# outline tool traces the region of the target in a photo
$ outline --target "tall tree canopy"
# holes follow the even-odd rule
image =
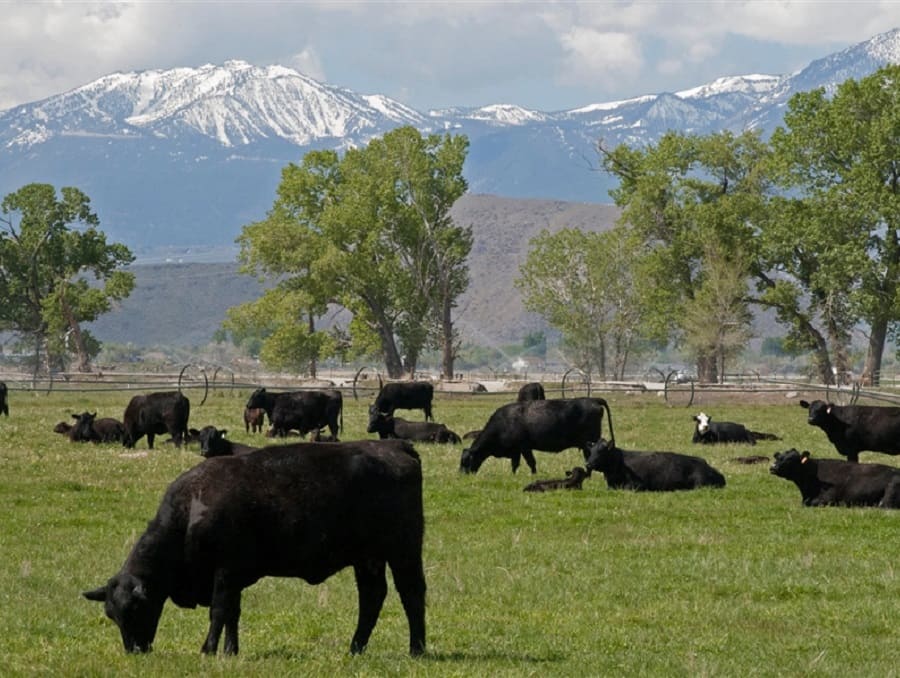
[[[277,283],[263,298],[232,310],[226,323],[232,327],[265,327],[267,336],[261,354],[271,365],[287,364],[301,355],[311,360],[333,349],[327,334],[316,330],[312,319],[322,315],[329,304],[338,304],[354,314],[349,327],[355,352],[380,352],[391,378],[414,371],[421,350],[432,340],[445,346],[445,371],[452,370],[454,332],[449,313],[468,281],[465,263],[471,248],[471,230],[455,226],[449,215],[450,207],[468,188],[461,172],[469,144],[465,136],[435,135],[424,137],[412,127],[401,127],[361,148],[348,150],[342,157],[332,150],[307,152],[300,165],[290,164],[283,170],[276,201],[265,220],[246,226],[238,239],[244,271],[271,278]]]
[[[848,370],[846,352],[852,328],[862,320],[868,327],[868,349],[863,376],[872,383],[878,382],[885,342],[891,325],[900,321],[900,66],[890,65],[861,80],[846,80],[831,97],[823,88],[795,95],[789,102],[783,125],[772,136],[774,155],[773,172],[788,197],[779,199],[765,230],[766,256],[796,283],[808,297],[809,313],[822,319],[834,349],[831,357],[835,371]]]
[[[544,230],[530,241],[528,254],[515,284],[520,289],[526,309],[540,314],[563,334],[563,344],[573,364],[588,373],[608,374],[607,356],[613,357],[612,377],[622,378],[630,355],[642,330],[643,317],[637,299],[640,293],[639,263],[637,259],[637,244],[622,228],[607,232],[593,233],[568,228],[554,233]]]
[[[604,168],[619,178],[619,187],[610,193],[622,210],[621,222],[628,227],[629,234],[642,244],[642,275],[647,278],[641,300],[649,324],[657,334],[668,333],[671,338],[693,349],[701,381],[716,382],[725,348],[712,338],[726,339],[734,336],[735,322],[740,322],[744,331],[750,315],[745,310],[747,299],[741,295],[730,295],[729,311],[709,320],[723,324],[715,329],[691,320],[723,285],[719,269],[710,262],[729,257],[743,257],[752,262],[754,217],[761,211],[766,186],[758,170],[767,146],[752,132],[737,136],[727,132],[700,137],[670,131],[658,143],[639,150],[623,145],[611,150],[599,145]]]
[[[99,219],[91,210],[89,198],[77,188],[63,187],[59,199],[53,185],[32,183],[6,196],[0,205],[0,283],[0,328],[30,338],[34,346],[37,367],[49,368],[49,358],[71,352],[76,353],[79,370],[88,371],[91,354],[96,352],[97,342],[80,326],[110,310],[112,302],[127,297],[133,288],[134,275],[119,269],[135,259],[126,246],[116,243],[107,243],[105,234],[98,229]],[[95,283],[91,283],[87,276],[93,276]]]

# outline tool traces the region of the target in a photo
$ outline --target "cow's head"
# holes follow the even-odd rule
[[[367,428],[367,433],[389,433],[388,429],[390,424],[391,414],[387,412],[380,411],[376,404],[369,406],[369,420]]]
[[[801,399],[799,405],[808,411],[808,423],[811,425],[823,426],[828,420],[831,413],[832,406],[831,404],[821,400],[812,401],[811,403]]]
[[[96,413],[84,412],[80,414],[71,414],[72,418],[76,420],[69,433],[70,437],[74,440],[89,440],[94,438],[93,423],[96,417]]]
[[[250,409],[259,408],[266,408],[266,389],[264,388],[259,388],[253,391],[246,404],[246,408]]]
[[[709,429],[709,424],[711,419],[706,413],[700,412],[699,414],[694,416],[693,419],[696,423],[697,430],[701,435],[706,433]]]
[[[602,472],[612,470],[623,458],[621,450],[607,440],[601,438],[595,442],[588,445],[588,457],[586,463],[587,471],[597,471]]]
[[[484,461],[485,457],[473,452],[471,448],[466,448],[461,452],[460,467],[460,472],[465,473],[476,473]]]
[[[201,448],[201,455],[208,458],[224,454],[223,443],[227,430],[219,430],[213,426],[206,426],[198,432],[198,438]]]
[[[150,652],[165,599],[164,596],[152,595],[140,578],[121,572],[108,581],[105,586],[83,593],[84,597],[90,600],[104,603],[106,615],[115,622],[120,631],[124,647],[127,652]]]
[[[784,452],[774,454],[774,462],[770,468],[770,473],[785,478],[794,478],[799,474],[804,464],[808,462],[810,458],[809,451],[799,452],[793,448]]]

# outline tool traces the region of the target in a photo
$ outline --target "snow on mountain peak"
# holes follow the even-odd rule
[[[763,94],[774,88],[782,80],[780,76],[756,74],[721,77],[707,84],[674,93],[680,98],[685,99],[706,98],[722,94],[738,93]]]

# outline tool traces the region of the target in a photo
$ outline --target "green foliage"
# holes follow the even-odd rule
[[[91,210],[89,198],[77,188],[63,187],[59,200],[53,185],[32,183],[6,196],[0,205],[0,283],[0,328],[30,337],[34,342],[36,356],[39,361],[43,347],[53,356],[62,356],[69,352],[67,337],[70,333],[82,369],[87,369],[89,360],[98,350],[97,342],[81,329],[81,324],[92,321],[110,310],[112,303],[128,296],[134,285],[134,275],[119,269],[135,260],[128,248],[118,243],[108,244],[104,233],[98,230],[99,220]],[[85,230],[73,230],[74,223],[83,226]],[[94,278],[93,284],[87,278],[87,274]]]
[[[243,271],[279,279],[272,295],[229,315],[229,326],[246,332],[252,326],[266,331],[261,354],[268,364],[285,364],[298,359],[293,350],[311,351],[320,357],[335,346],[321,333],[316,333],[308,319],[323,314],[328,304],[337,304],[352,312],[355,320],[349,328],[357,353],[365,353],[377,344],[391,376],[398,377],[404,368],[412,371],[438,317],[443,324],[449,321],[449,310],[468,282],[465,262],[471,247],[471,229],[456,227],[449,218],[449,209],[467,187],[461,173],[468,145],[466,137],[432,135],[424,137],[412,127],[402,127],[372,141],[366,148],[348,150],[342,158],[332,151],[307,152],[300,165],[291,164],[284,168],[275,204],[265,221],[246,226],[239,238]]]
[[[544,231],[530,241],[527,258],[515,283],[522,294],[525,308],[541,315],[563,335],[561,345],[568,349],[573,363],[587,373],[595,371],[606,375],[608,352],[614,356],[616,377],[624,373],[629,352],[633,349],[642,319],[637,300],[640,283],[634,278],[638,267],[633,242],[622,229],[599,233],[590,233],[572,229],[564,229],[554,233]]]
[[[620,180],[620,186],[610,194],[623,210],[622,220],[641,247],[640,279],[644,281],[644,293],[639,297],[647,324],[656,329],[652,339],[659,339],[664,333],[693,347],[701,381],[715,381],[717,377],[716,351],[701,334],[709,329],[689,320],[689,307],[697,308],[712,268],[710,243],[732,257],[753,261],[755,217],[762,211],[767,185],[760,168],[768,150],[757,134],[748,132],[738,136],[724,132],[701,137],[671,132],[662,137],[658,143],[639,150],[621,146],[611,150],[600,145],[604,168]],[[733,298],[733,305],[746,304],[742,298]],[[747,310],[734,309],[743,317]]]
[[[795,95],[788,104],[783,126],[772,137],[773,156],[771,172],[789,196],[775,201],[762,236],[764,260],[795,282],[807,308],[793,318],[794,332],[803,332],[815,317],[821,319],[821,334],[831,347],[831,356],[819,349],[820,369],[829,374],[832,362],[839,372],[848,369],[849,334],[860,320],[869,325],[869,351],[864,372],[877,383],[888,326],[900,318],[900,176],[896,160],[900,155],[900,138],[896,132],[900,115],[900,67],[892,64],[859,81],[848,80],[830,97],[821,89]]]
[[[152,654],[125,655],[117,631],[99,604],[83,600],[80,592],[101,584],[118,569],[154,514],[166,485],[202,460],[196,449],[125,450],[115,445],[78,445],[50,432],[54,424],[86,409],[119,418],[131,393],[35,393],[13,389],[10,418],[0,418],[0,442],[4,471],[0,478],[0,545],[3,551],[0,672],[5,676],[45,675],[376,676],[520,676],[524,675],[773,676],[891,676],[900,662],[896,640],[895,510],[802,507],[796,487],[767,473],[766,465],[744,466],[730,460],[749,452],[745,446],[697,447],[689,443],[693,425],[684,409],[664,407],[655,396],[610,396],[618,443],[624,447],[701,453],[728,477],[725,489],[662,494],[609,491],[597,473],[578,492],[522,493],[531,476],[510,473],[508,460],[489,459],[475,477],[458,474],[460,446],[418,443],[424,476],[428,651],[420,660],[408,658],[406,620],[390,576],[384,608],[365,655],[349,656],[348,645],[356,621],[357,597],[351,568],[315,587],[294,579],[267,577],[245,590],[242,600],[240,655],[204,659],[199,651],[209,623],[207,608],[181,609],[167,601]],[[751,453],[768,455],[792,445],[824,458],[836,456],[820,431],[808,425],[797,404],[759,405],[717,403],[714,416],[783,435],[785,443],[760,442]],[[245,434],[240,414],[249,391],[215,391],[202,407],[192,391],[192,423],[214,422],[240,443],[261,443],[260,434]],[[466,397],[438,394],[435,415],[459,433],[482,426],[492,411],[512,397],[508,393]],[[582,459],[576,450],[537,454],[538,478],[559,478]],[[365,438],[368,399],[346,398],[344,439]],[[899,459],[864,452],[864,460],[896,465]]]

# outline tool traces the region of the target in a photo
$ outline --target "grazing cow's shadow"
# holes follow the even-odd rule
[[[415,662],[430,662],[453,663],[484,662],[501,660],[534,665],[556,663],[567,660],[568,656],[558,652],[551,652],[544,656],[537,656],[530,654],[505,653],[500,651],[431,651],[427,650],[424,654],[411,660]],[[283,646],[245,655],[242,661],[263,661],[273,659],[295,661],[307,660],[308,656],[298,649],[287,646]],[[403,658],[408,658],[408,654],[402,654]]]

